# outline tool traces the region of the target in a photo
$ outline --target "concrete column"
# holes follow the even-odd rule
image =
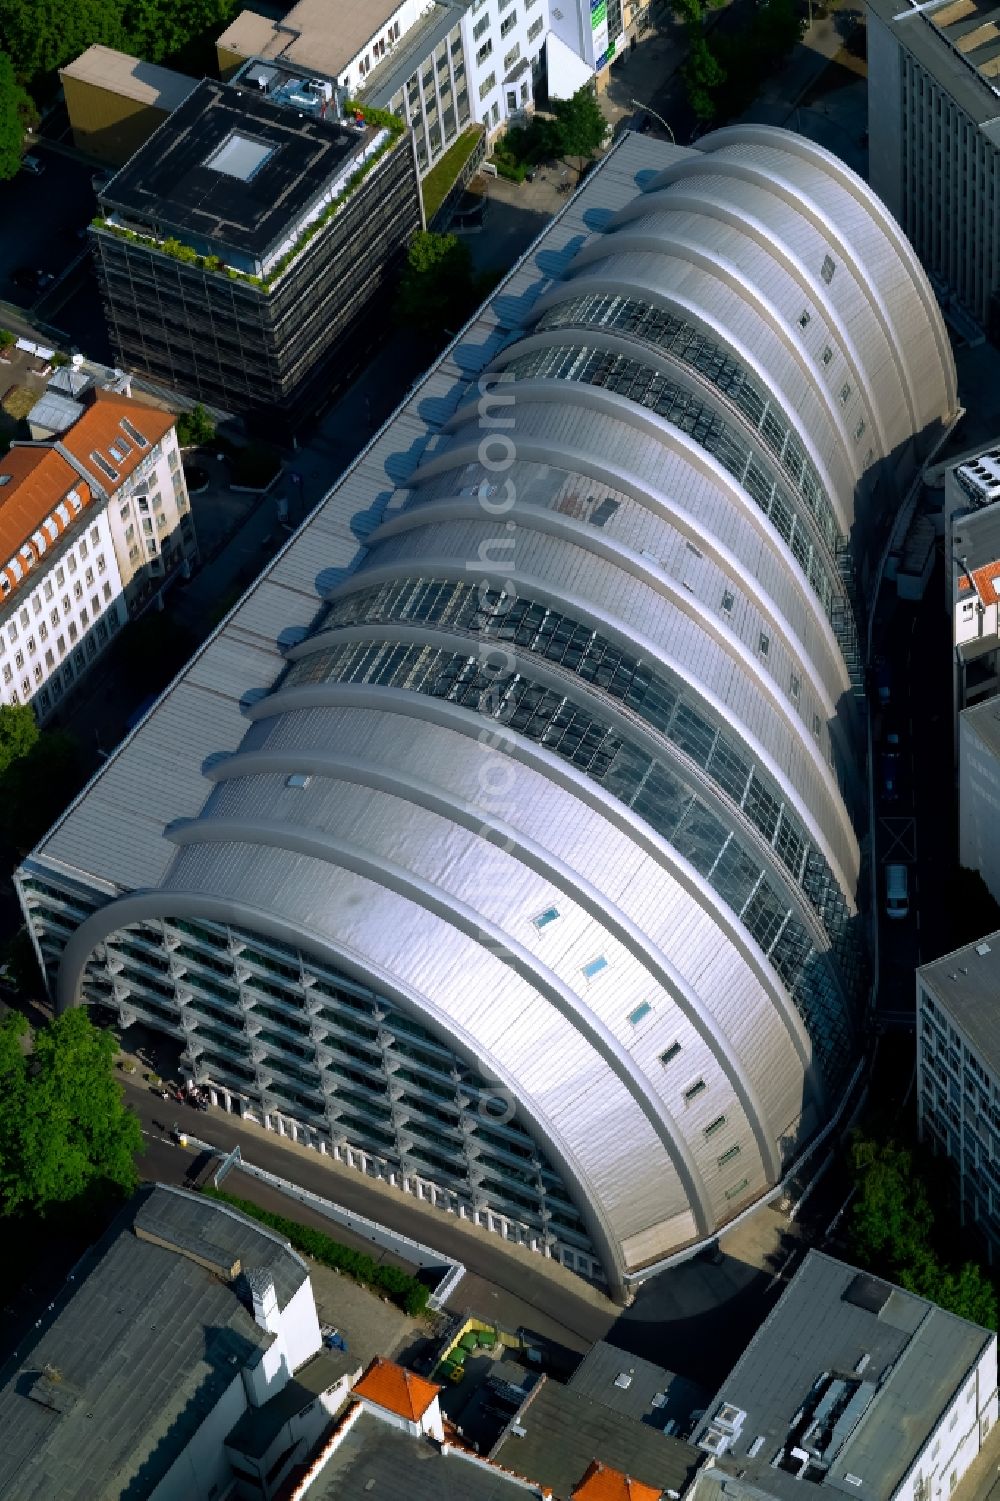
[[[299,1142],[299,1133],[297,1124],[294,1120],[290,1120],[287,1124],[293,1142]]]
[[[321,1155],[327,1155],[328,1150],[326,1141],[321,1135],[318,1139],[318,1150]]]
[[[271,1130],[273,1129],[271,1117],[266,1111],[262,1117],[263,1125],[266,1130]]]
[[[229,1090],[223,1090],[223,1104],[227,1113],[232,1113],[232,1096]]]
[[[274,1117],[276,1124],[276,1129],[279,1136],[284,1137],[286,1133],[285,1123],[283,1119],[279,1114]]]
[[[210,1104],[213,1106],[217,1106],[219,1102],[217,1092],[214,1087],[209,1086],[208,1091]]]
[[[424,1189],[424,1185],[418,1176],[414,1181],[414,1189],[416,1197],[419,1201],[423,1201],[425,1196]]]

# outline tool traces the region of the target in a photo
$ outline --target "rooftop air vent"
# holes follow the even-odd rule
[[[614,1387],[621,1389],[627,1389],[631,1386],[633,1379],[634,1369],[620,1372],[614,1379]]]
[[[991,953],[991,947],[988,943],[984,942],[977,945],[976,952],[981,958]]]
[[[725,1452],[732,1442],[732,1435],[711,1424],[701,1439],[698,1446],[707,1452],[718,1457]]]

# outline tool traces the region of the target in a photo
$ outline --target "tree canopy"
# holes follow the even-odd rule
[[[935,1238],[935,1214],[924,1168],[913,1152],[891,1141],[881,1142],[857,1135],[851,1148],[856,1190],[849,1225],[851,1255],[859,1264],[954,1313],[993,1330],[998,1324],[997,1290],[987,1272],[972,1261],[951,1265],[949,1252],[942,1256]],[[950,1251],[949,1238],[943,1241]]]
[[[33,710],[27,705],[0,705],[0,778],[13,762],[28,754],[36,744],[40,734]]]
[[[13,62],[6,52],[0,50],[0,180],[10,179],[19,172],[23,151],[23,139],[25,131],[35,118],[35,111],[30,97],[17,81]]]
[[[80,745],[72,736],[62,731],[40,733],[27,752],[12,760],[0,775],[0,830],[20,852],[30,849],[55,821],[82,786],[86,773]]]
[[[0,1210],[3,1216],[44,1215],[57,1206],[132,1193],[139,1182],[134,1159],[143,1146],[138,1119],[126,1108],[112,1069],[118,1045],[112,1034],[94,1028],[85,1010],[77,1008],[60,1015],[37,1033],[31,1048],[28,1023],[18,1012],[10,1013],[0,1025]]]
[[[553,100],[551,110],[555,118],[552,131],[553,154],[586,158],[594,154],[604,142],[608,126],[592,86],[586,83],[567,100]]]
[[[442,333],[467,317],[473,286],[471,258],[467,245],[454,234],[442,234],[426,231],[417,234],[410,245],[397,296],[397,310],[401,320],[425,333]]]
[[[176,425],[178,443],[183,447],[203,445],[211,442],[216,434],[216,424],[202,403],[198,403],[190,410],[179,415]]]

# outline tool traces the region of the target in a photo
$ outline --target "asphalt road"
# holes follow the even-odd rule
[[[404,1195],[379,1193],[362,1175],[334,1173],[323,1159],[288,1149],[279,1138],[218,1111],[203,1112],[159,1099],[146,1086],[129,1080],[124,1087],[148,1137],[139,1170],[149,1181],[185,1182],[197,1153],[174,1145],[167,1135],[174,1121],[202,1140],[227,1151],[239,1143],[246,1160],[463,1261],[469,1269],[449,1307],[455,1312],[474,1310],[513,1329],[524,1328],[571,1351],[582,1352],[601,1337],[714,1389],[722,1380],[777,1297],[778,1284],[770,1273],[725,1254],[716,1265],[702,1258],[665,1273],[642,1287],[630,1309],[620,1310],[588,1289],[577,1293],[565,1281],[506,1252],[502,1242],[463,1233],[447,1216],[431,1218]],[[246,1175],[233,1176],[230,1190],[316,1225],[331,1233],[330,1222],[277,1195]]]

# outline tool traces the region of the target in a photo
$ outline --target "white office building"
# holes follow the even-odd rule
[[[93,390],[75,421],[50,441],[16,442],[0,461],[0,703],[32,704],[41,722],[53,714],[66,694],[93,665],[126,620],[196,556],[196,541],[172,415],[104,389]]]
[[[1000,933],[994,933],[917,969],[917,1095],[920,1136],[932,1149],[948,1156],[955,1168],[961,1223],[978,1229],[992,1264],[1000,1251],[1000,1032],[997,1027],[997,997],[1000,992]]]

